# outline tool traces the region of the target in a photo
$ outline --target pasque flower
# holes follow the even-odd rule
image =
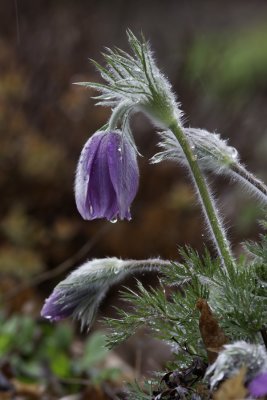
[[[75,186],[75,195],[77,207],[82,217],[87,220],[92,220],[98,218],[105,218],[111,221],[116,221],[117,218],[131,220],[130,206],[136,194],[138,188],[139,176],[136,151],[129,138],[120,131],[116,130],[114,131],[100,131],[95,133],[86,143],[81,153],[77,168]]]
[[[158,270],[165,266],[169,266],[170,262],[158,259],[138,260],[121,260],[115,257],[110,258],[96,259],[88,261],[76,269],[55,287],[52,293],[46,300],[41,312],[41,316],[52,321],[59,321],[68,317],[72,317],[81,321],[81,328],[87,326],[89,329],[93,322],[99,305],[106,294],[110,286],[121,281],[129,274],[146,270]]]

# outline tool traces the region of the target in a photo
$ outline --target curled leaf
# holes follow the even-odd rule
[[[223,331],[219,326],[217,319],[214,316],[210,307],[205,299],[200,298],[197,302],[196,306],[201,313],[199,321],[199,327],[203,342],[207,351],[209,363],[213,363],[216,360],[218,353],[222,348],[222,346],[228,342],[228,340]]]

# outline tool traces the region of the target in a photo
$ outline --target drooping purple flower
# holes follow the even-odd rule
[[[265,372],[257,376],[249,383],[248,388],[249,391],[252,396],[256,397],[260,397],[266,395],[267,395],[267,372]]]
[[[81,153],[76,173],[75,190],[75,195],[77,207],[82,217],[87,220],[91,220],[99,218],[105,218],[111,221],[119,219],[131,219],[130,206],[137,192],[139,180],[139,173],[137,161],[136,152],[128,137],[119,131],[99,131],[94,134],[86,143]]]

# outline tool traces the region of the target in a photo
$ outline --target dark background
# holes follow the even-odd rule
[[[251,1],[177,0],[130,1],[42,0],[0,0],[0,183],[1,198],[0,225],[0,269],[2,276],[2,291],[8,298],[3,304],[3,308],[13,312],[38,314],[44,298],[67,271],[87,258],[113,256],[128,258],[144,258],[155,256],[171,259],[178,258],[178,245],[190,244],[201,251],[204,243],[210,243],[186,172],[170,162],[152,167],[148,160],[156,151],[157,138],[151,125],[143,116],[137,115],[133,122],[136,141],[143,157],[139,159],[140,171],[140,189],[132,207],[132,221],[113,224],[103,221],[83,221],[75,208],[73,185],[76,163],[83,145],[90,135],[105,123],[110,111],[94,106],[93,92],[71,84],[78,81],[100,81],[88,58],[102,62],[101,53],[105,47],[119,46],[127,51],[126,29],[130,28],[137,36],[141,31],[151,43],[159,66],[169,78],[185,112],[187,125],[221,133],[240,152],[242,161],[266,182],[267,121],[267,2],[258,0]],[[262,216],[255,202],[236,185],[224,179],[211,178],[234,249],[239,254],[241,240],[257,237],[259,230],[256,220]],[[30,281],[29,288],[21,294],[21,285]],[[55,268],[67,259],[61,270]],[[108,303],[102,308],[109,313]],[[48,275],[54,269],[56,276]],[[33,294],[36,302],[31,304]]]

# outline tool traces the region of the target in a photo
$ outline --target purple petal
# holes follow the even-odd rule
[[[90,174],[93,162],[100,144],[104,136],[105,132],[97,132],[86,142],[81,153],[78,164],[76,173],[75,186],[75,196],[77,208],[81,215],[85,219],[91,219],[92,217],[91,212],[92,210],[88,201],[87,197],[90,178]]]
[[[107,133],[102,139],[101,143],[99,147],[91,167],[89,188],[87,198],[87,202],[91,205],[92,209],[93,218],[106,218],[110,220],[114,217],[114,213],[116,213],[116,208],[117,204],[116,199],[116,195],[110,178],[108,160],[108,144],[110,139],[111,133]]]
[[[263,396],[267,394],[267,372],[266,372],[259,375],[255,378],[249,383],[248,388],[249,391],[252,396],[259,397]]]
[[[75,307],[66,305],[63,301],[64,297],[64,292],[55,288],[51,295],[47,298],[43,307],[41,311],[41,316],[52,321],[58,321],[65,318],[69,317],[72,313],[74,308]]]
[[[118,211],[119,217],[122,219],[131,219],[130,212],[130,206],[137,192],[139,180],[139,173],[136,155],[136,153],[132,145],[127,137],[118,133],[110,138],[108,145],[108,160],[110,177],[117,197]]]

